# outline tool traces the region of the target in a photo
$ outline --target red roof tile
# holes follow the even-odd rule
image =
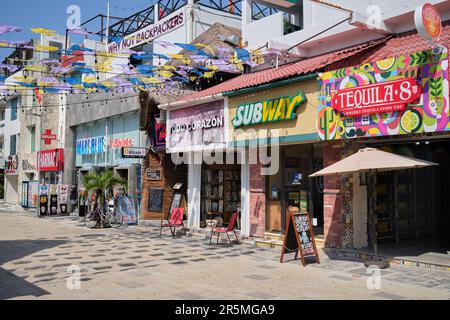
[[[365,43],[337,51],[306,59],[276,68],[267,69],[248,74],[244,74],[202,91],[197,92],[184,98],[178,102],[190,101],[215,94],[223,93],[259,85],[287,78],[310,73],[326,68],[330,70],[362,64],[368,62],[380,60],[390,57],[398,56],[414,52],[422,51],[431,47],[429,43],[423,39],[414,31],[388,37],[378,40]],[[450,44],[450,21],[446,21],[444,25],[440,41],[440,43],[448,47]],[[331,69],[329,68],[340,64],[342,66]]]

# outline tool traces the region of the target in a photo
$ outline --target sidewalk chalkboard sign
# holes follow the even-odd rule
[[[315,256],[317,263],[320,263],[319,257],[315,242],[314,234],[309,216],[307,213],[303,213],[295,212],[299,210],[291,207],[287,209],[286,222],[286,228],[285,237],[282,250],[280,262],[283,264],[284,254],[295,253],[295,259],[299,258],[297,257],[299,252],[303,266],[306,266],[305,257],[311,256]]]
[[[163,196],[164,192],[163,189],[152,189],[152,187],[149,191],[148,210],[150,212],[162,212],[163,210]]]

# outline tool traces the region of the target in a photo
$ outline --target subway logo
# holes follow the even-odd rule
[[[300,91],[296,96],[291,96],[262,101],[238,106],[236,113],[236,117],[231,121],[234,128],[239,128],[245,126],[249,126],[274,122],[296,119],[297,116],[296,111],[297,107],[304,103],[307,99],[303,92]]]

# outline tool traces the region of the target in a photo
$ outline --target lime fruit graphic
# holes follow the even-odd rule
[[[396,59],[394,56],[393,58],[389,58],[384,60],[377,61],[376,64],[376,65],[380,71],[387,71],[391,69],[395,64],[396,63]]]
[[[421,128],[422,124],[422,117],[420,113],[418,111],[414,110],[407,110],[403,115],[401,118],[400,123],[402,129],[407,133],[415,133]]]

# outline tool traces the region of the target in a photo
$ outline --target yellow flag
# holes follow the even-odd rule
[[[37,45],[35,48],[35,50],[40,51],[56,51],[60,49],[58,47],[50,46],[41,45]]]
[[[158,84],[162,82],[160,80],[153,77],[148,77],[146,78],[142,78],[141,80],[146,84]]]
[[[34,33],[42,34],[45,35],[49,35],[49,36],[57,34],[56,33],[56,31],[48,29],[40,28],[33,28],[30,30]]]
[[[173,59],[183,59],[184,57],[184,55],[178,54],[168,54],[166,55]]]
[[[85,76],[84,82],[88,83],[92,83],[96,82],[96,77],[94,76],[87,76],[86,78]]]
[[[163,65],[162,68],[166,70],[176,71],[177,70],[174,66],[170,65]]]
[[[165,78],[169,78],[173,76],[173,73],[169,71],[161,70],[157,71],[156,73]]]
[[[41,72],[45,71],[46,69],[46,67],[41,65],[29,65],[24,67],[26,68],[25,69],[30,71]]]

